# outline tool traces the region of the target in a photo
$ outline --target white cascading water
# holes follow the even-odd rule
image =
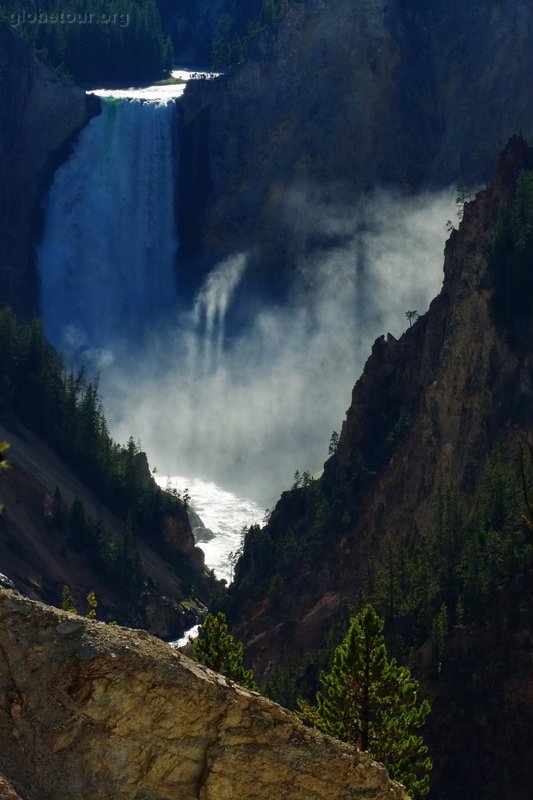
[[[143,329],[158,334],[158,321],[177,308],[175,264],[177,246],[174,191],[176,146],[174,140],[175,104],[171,101],[148,102],[102,97],[102,113],[86,125],[69,160],[58,170],[48,196],[44,232],[37,257],[41,284],[41,310],[49,340],[67,356],[71,367],[85,363],[102,370],[105,382],[115,349],[121,348],[120,359],[136,353]],[[223,261],[206,279],[182,332],[180,352],[192,378],[200,377],[219,363],[223,347],[226,312],[246,265],[244,255]],[[191,497],[215,537],[208,543],[202,542],[208,566],[215,568],[220,577],[230,578],[230,553],[238,548],[243,525],[259,521],[264,512],[252,501],[241,500],[211,483],[174,476],[169,483],[179,489],[191,486]]]
[[[246,258],[243,254],[227,259],[208,275],[204,284],[198,293],[193,310],[193,358],[197,368],[206,373],[219,365],[222,357],[225,335],[225,325],[227,312],[234,293],[240,281],[246,266]],[[201,348],[201,355],[197,352]]]
[[[136,340],[176,305],[175,261],[177,245],[174,196],[175,160],[174,126],[176,112],[174,103],[146,103],[136,100],[102,98],[102,114],[92,119],[81,134],[70,159],[57,171],[48,199],[44,233],[37,257],[41,283],[41,310],[48,337],[58,349],[77,360],[91,358],[101,367],[105,362],[105,355],[115,342]]]
[[[378,191],[354,208],[334,205],[297,186],[286,195],[280,235],[303,241],[301,252],[295,250],[292,279],[285,304],[263,303],[260,297],[250,298],[253,321],[243,331],[227,336],[227,323],[238,303],[247,302],[238,292],[249,258],[237,251],[211,270],[190,309],[177,301],[176,263],[174,131],[175,103],[103,99],[103,112],[85,127],[68,162],[58,170],[48,200],[44,233],[39,252],[43,316],[48,337],[67,357],[67,367],[87,363],[101,372],[105,408],[113,435],[120,441],[140,438],[153,466],[179,491],[186,487],[216,538],[205,544],[209,565],[230,579],[230,553],[240,546],[242,526],[262,520],[263,512],[289,484],[296,469],[318,471],[325,458],[331,432],[340,425],[355,380],[377,335],[389,330],[397,336],[405,329],[405,310],[423,311],[440,286],[445,225],[455,193],[447,192],[413,198]],[[326,238],[333,233],[341,242],[327,251],[312,252],[304,243],[318,232]]]

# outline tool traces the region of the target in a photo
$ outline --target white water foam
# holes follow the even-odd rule
[[[243,534],[251,525],[262,523],[265,511],[252,500],[241,498],[213,483],[195,478],[190,479],[182,476],[163,478],[159,476],[155,479],[163,489],[175,489],[182,494],[188,489],[191,505],[206,526],[215,535],[211,540],[197,542],[205,554],[206,565],[215,571],[217,577],[231,582],[233,575],[233,565],[235,556],[242,544]]]

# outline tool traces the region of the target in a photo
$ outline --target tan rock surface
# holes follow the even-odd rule
[[[3,775],[0,775],[0,800],[21,800],[20,795],[15,791],[11,785]]]
[[[390,781],[384,768],[343,744],[306,728],[294,715],[262,697],[241,688],[193,662],[149,634],[89,621],[24,598],[13,591],[0,590],[0,769],[26,800],[118,800],[129,798],[144,800],[267,800],[280,798],[296,800],[346,800],[355,798],[405,800],[404,790]]]

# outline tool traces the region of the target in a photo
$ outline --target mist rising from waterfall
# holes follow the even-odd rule
[[[41,283],[41,309],[48,337],[56,347],[65,353],[69,361],[92,360],[99,368],[112,359],[112,344],[119,340],[136,343],[143,332],[156,326],[159,320],[176,307],[175,259],[177,246],[174,205],[174,154],[175,104],[103,99],[101,115],[93,118],[82,132],[71,157],[57,172],[47,200],[45,230],[38,254],[38,265]]]
[[[398,337],[406,327],[406,310],[424,312],[441,285],[445,221],[454,213],[452,191],[407,198],[398,193],[374,191],[353,207],[334,205],[334,193],[299,185],[287,192],[278,235],[284,237],[291,255],[291,282],[282,305],[254,296],[254,319],[236,333],[230,322],[237,310],[242,321],[248,296],[239,290],[250,260],[247,253],[235,253],[211,270],[188,308],[177,292],[174,190],[174,105],[104,100],[102,113],[84,129],[69,161],[58,170],[48,199],[45,230],[39,253],[43,314],[48,337],[66,355],[67,367],[84,363],[99,369],[105,410],[114,436],[121,442],[135,436],[161,475],[184,475],[209,481],[268,506],[291,481],[296,469],[318,471],[326,458],[331,431],[340,430],[352,389],[377,336],[389,331]],[[336,242],[327,250],[322,243]]]
[[[227,312],[233,295],[246,266],[246,258],[242,254],[226,260],[216,267],[208,276],[203,286],[197,295],[193,310],[193,332],[192,344],[194,349],[192,355],[192,368],[206,374],[217,368],[222,358],[225,335],[225,325]]]
[[[224,261],[208,276],[189,312],[182,314],[179,325],[153,337],[147,349],[130,360],[126,354],[102,376],[106,410],[110,411],[114,431],[123,441],[133,431],[161,475],[179,474],[202,477],[269,506],[291,482],[296,469],[318,471],[325,460],[332,431],[340,429],[353,389],[376,336],[389,331],[398,336],[406,329],[406,310],[424,311],[441,286],[445,222],[453,212],[452,191],[410,198],[377,191],[354,209],[326,207],[305,191],[295,190],[287,199],[287,236],[293,226],[302,245],[295,249],[294,277],[286,304],[260,308],[248,330],[228,338],[225,323],[241,300],[238,289],[248,261],[244,253]],[[342,245],[304,257],[306,236],[315,235],[318,229],[343,241]]]

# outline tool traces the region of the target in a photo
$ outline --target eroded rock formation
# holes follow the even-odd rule
[[[441,492],[451,489],[468,498],[474,494],[497,436],[525,437],[529,422],[520,409],[532,409],[532,357],[529,336],[525,336],[521,352],[516,352],[501,329],[495,325],[492,308],[495,278],[488,263],[488,245],[502,207],[512,201],[520,171],[533,168],[533,152],[520,137],[513,137],[504,152],[492,184],[465,207],[461,229],[453,231],[446,245],[443,288],[424,315],[397,340],[390,335],[377,338],[360,379],[356,382],[336,452],[326,463],[322,483],[329,486],[341,482],[340,475],[355,467],[360,455],[373,476],[354,502],[341,535],[330,534],[327,555],[331,573],[300,577],[283,591],[296,631],[287,632],[283,613],[271,602],[258,602],[258,583],[246,595],[247,612],[239,617],[241,638],[249,643],[256,670],[265,671],[287,644],[301,655],[319,645],[343,599],[353,596],[360,588],[368,558],[386,541],[413,529],[424,531],[433,526]],[[275,540],[290,525],[304,536],[311,530],[316,509],[303,508],[296,492],[283,494],[268,525]],[[406,428],[392,446],[402,411],[405,415]]]
[[[89,621],[22,598],[14,592],[0,590],[0,769],[25,800],[63,797],[69,800],[176,800],[268,800],[282,797],[286,800],[407,800],[402,788],[390,781],[384,768],[343,744],[304,727],[296,717],[275,704],[194,663],[144,631],[134,631]]]

